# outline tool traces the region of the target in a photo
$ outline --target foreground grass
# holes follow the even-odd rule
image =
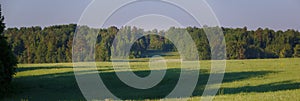
[[[269,59],[263,60],[257,59],[255,60],[228,60],[226,71],[222,86],[214,100],[238,100],[243,101],[252,100],[300,100],[299,96],[300,90],[300,77],[299,73],[300,69],[300,59]],[[3,100],[80,100],[84,100],[84,99],[77,85],[73,72],[72,63],[59,63],[57,64],[18,64],[18,71],[13,82],[13,93],[5,98]],[[121,99],[134,100],[146,100],[144,99],[157,100],[163,98],[174,88],[178,79],[180,72],[180,63],[175,61],[167,62],[168,68],[167,72],[161,83],[150,89],[146,90],[134,89],[121,82],[116,76],[113,70],[111,62],[101,62],[97,63],[99,74],[110,91]],[[201,68],[199,77],[200,77],[196,88],[194,91],[193,96],[188,100],[198,100],[200,99],[210,71],[210,61],[200,61]],[[131,66],[137,75],[144,77],[150,74],[148,66],[148,62],[130,62]],[[185,98],[169,98],[165,100],[180,100]]]

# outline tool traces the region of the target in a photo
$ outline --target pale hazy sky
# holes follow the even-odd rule
[[[296,29],[300,30],[300,0],[206,0],[211,7],[219,20],[221,25],[225,27],[241,27],[246,26],[251,29],[255,29],[259,27],[265,28],[266,27],[278,30],[280,29],[283,30],[290,28]],[[81,15],[84,10],[92,0],[1,0],[0,2],[2,6],[2,12],[5,17],[5,22],[7,27],[38,26],[45,26],[61,24],[77,23]]]

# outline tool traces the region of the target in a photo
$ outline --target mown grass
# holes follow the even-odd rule
[[[300,100],[299,94],[300,92],[300,77],[299,73],[300,69],[300,59],[293,58],[291,59],[265,59],[243,60],[228,60],[226,71],[221,87],[214,99],[215,100],[238,100],[243,101],[252,100],[284,100],[282,101],[291,100]],[[60,63],[56,64],[18,64],[18,71],[13,82],[13,93],[7,96],[2,100],[52,100],[85,100],[78,87],[73,72],[72,63]],[[133,88],[121,82],[117,77],[110,62],[98,62],[97,65],[99,74],[110,91],[118,97],[124,100],[158,100],[164,98],[173,89],[177,82],[180,72],[180,62],[176,61],[166,62],[168,67],[167,72],[163,80],[156,86],[150,89],[144,90]],[[201,68],[198,82],[193,94],[189,100],[200,100],[204,88],[210,73],[210,61],[200,61]],[[143,61],[131,62],[130,64],[136,75],[143,76],[147,76],[150,72],[148,65],[150,64],[144,59]],[[185,98],[168,98],[165,100],[181,100]]]

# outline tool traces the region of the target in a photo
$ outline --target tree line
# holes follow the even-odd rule
[[[203,28],[192,27],[182,28],[178,28],[172,27],[165,31],[151,30],[153,31],[145,31],[142,29],[134,27],[126,26],[119,29],[113,26],[108,28],[98,29],[92,28],[85,26],[78,26],[75,24],[71,24],[67,25],[58,25],[42,28],[38,26],[34,27],[8,28],[4,31],[4,35],[13,52],[17,58],[19,63],[47,63],[68,62],[72,62],[72,47],[74,35],[77,27],[79,33],[86,33],[81,37],[83,42],[78,42],[77,45],[85,47],[93,47],[88,45],[89,40],[96,40],[95,51],[82,50],[83,53],[96,52],[95,57],[97,61],[110,61],[112,55],[114,51],[123,51],[117,47],[113,47],[113,42],[117,34],[126,34],[125,37],[119,38],[118,44],[123,44],[127,42],[131,42],[134,35],[149,33],[153,33],[153,34],[142,37],[135,41],[129,52],[131,58],[136,58],[147,57],[146,53],[150,50],[158,50],[166,52],[177,51],[177,49],[171,41],[159,35],[167,34],[171,35],[178,32],[178,30],[185,30],[190,34],[194,41],[199,52],[199,58],[202,60],[211,59],[211,48]],[[300,32],[296,30],[291,29],[284,31],[279,30],[277,31],[266,28],[265,29],[259,28],[256,30],[248,30],[246,27],[242,28],[222,28],[226,42],[227,59],[247,59],[270,58],[283,58],[300,57]],[[93,58],[93,56],[84,58],[85,59]]]

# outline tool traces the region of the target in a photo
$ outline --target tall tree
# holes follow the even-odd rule
[[[10,83],[15,72],[16,64],[17,64],[17,60],[13,54],[13,53],[7,42],[5,36],[4,38],[3,33],[5,26],[4,22],[3,24],[4,18],[1,12],[1,4],[0,7],[0,48],[1,52],[0,53],[0,97],[5,94],[4,91],[5,93],[8,89],[8,86]]]
[[[295,48],[294,49],[294,55],[293,53],[294,57],[300,58],[300,44],[297,44]]]

